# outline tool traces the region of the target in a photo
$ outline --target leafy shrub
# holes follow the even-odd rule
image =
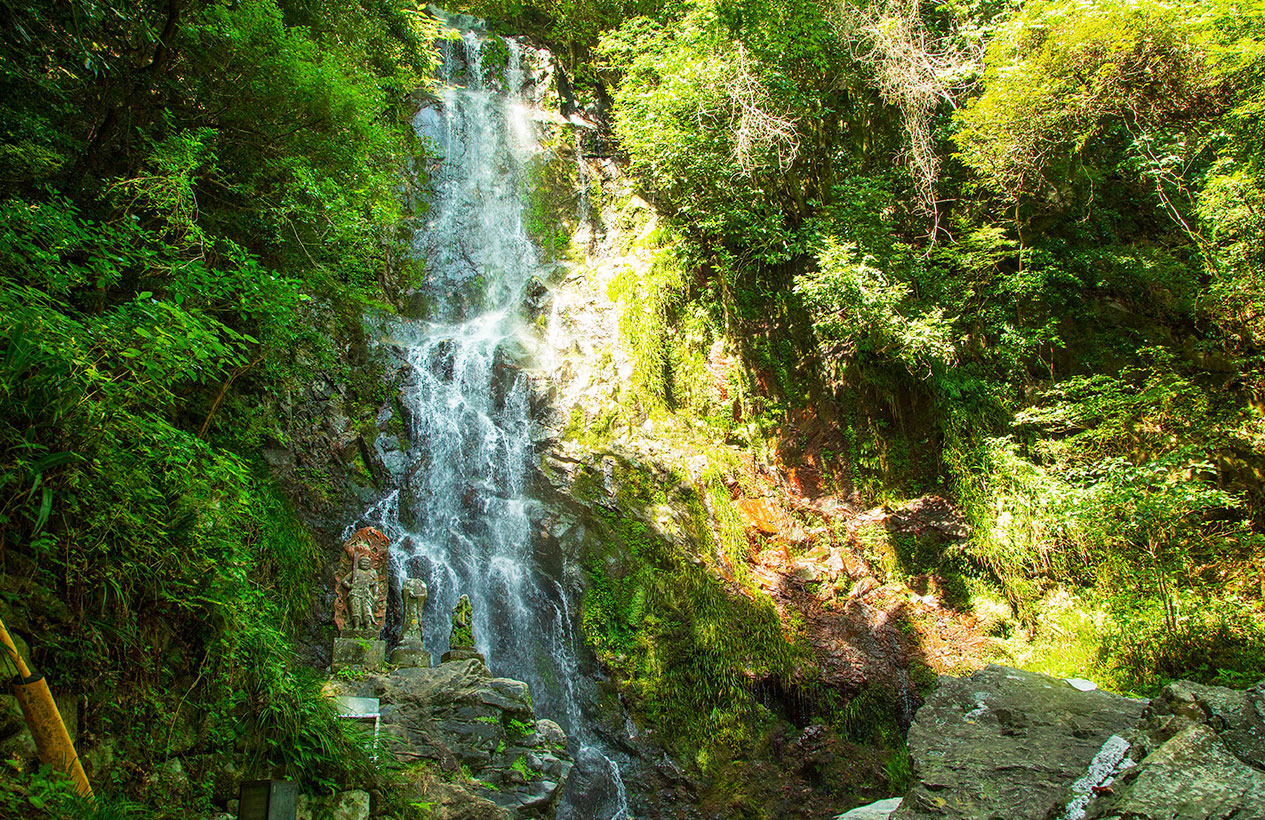
[[[99,795],[87,799],[79,797],[72,782],[62,775],[43,765],[36,773],[22,772],[17,762],[11,760],[4,763],[12,769],[0,781],[0,814],[10,817],[22,817],[31,820],[148,820],[156,815],[140,805]]]
[[[817,269],[798,275],[795,287],[812,316],[819,343],[834,355],[852,357],[863,351],[875,353],[903,363],[912,373],[928,373],[946,368],[956,357],[951,325],[942,309],[912,310],[907,306],[911,288],[907,283],[895,280],[873,265],[878,261],[872,257],[860,257],[855,244],[844,244],[830,237],[817,257]]]

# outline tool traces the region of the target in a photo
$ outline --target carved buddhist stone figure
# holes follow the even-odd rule
[[[379,626],[375,611],[379,590],[379,581],[378,572],[374,570],[371,558],[366,555],[360,557],[351,574],[343,580],[342,584],[348,591],[348,611],[351,628],[357,630],[376,630]]]
[[[421,578],[410,578],[403,581],[402,588],[403,610],[403,639],[407,640],[412,639],[422,642],[422,621],[423,611],[428,592],[427,586]]]
[[[388,582],[388,554],[390,542],[383,533],[373,528],[362,528],[345,543],[339,570],[335,578],[334,623],[339,632],[333,643],[332,666],[335,670],[348,667],[370,669],[385,661],[386,645],[380,636],[385,619]]]
[[[373,528],[363,528],[355,533],[344,545],[344,553],[336,579],[336,596],[333,621],[341,634],[357,633],[348,637],[376,639],[385,619],[388,587],[389,541],[380,531]]]
[[[452,648],[474,648],[472,607],[467,595],[463,594],[453,611],[452,620],[452,632],[450,642]]]

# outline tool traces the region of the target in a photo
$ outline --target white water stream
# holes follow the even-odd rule
[[[537,252],[525,229],[523,196],[530,160],[541,150],[523,91],[524,77],[519,43],[479,31],[464,20],[460,40],[447,41],[439,100],[421,108],[413,124],[420,136],[432,143],[441,161],[433,171],[430,211],[414,238],[414,252],[425,264],[426,321],[399,321],[387,328],[388,342],[403,352],[411,372],[401,398],[410,446],[406,458],[392,466],[392,488],[367,508],[360,522],[378,526],[391,540],[396,590],[402,577],[421,577],[430,589],[422,626],[427,648],[436,658],[448,648],[451,611],[463,593],[472,601],[476,643],[495,674],[528,681],[538,716],[556,720],[567,732],[577,767],[559,810],[561,820],[626,820],[629,806],[618,764],[592,730],[583,705],[594,684],[579,673],[574,608],[561,581],[565,559],[535,553],[526,485],[533,455],[527,380],[515,364],[524,349],[518,340],[524,329],[520,305],[530,279],[541,271]]]

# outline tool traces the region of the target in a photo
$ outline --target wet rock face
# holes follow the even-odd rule
[[[993,665],[969,677],[946,679],[918,713],[909,734],[909,749],[914,761],[915,784],[890,820],[958,819],[969,820],[1218,820],[1229,818],[1265,818],[1265,681],[1244,692],[1180,681],[1170,685],[1151,703],[1094,691],[1080,691],[1065,681]]]
[[[431,763],[441,771],[445,793],[462,790],[470,797],[465,802],[485,806],[479,815],[514,820],[554,817],[559,797],[573,766],[562,730],[553,721],[536,719],[526,683],[492,676],[481,661],[474,659],[445,663],[433,668],[401,668],[389,674],[367,676],[361,681],[337,681],[330,684],[336,695],[379,698],[381,716],[380,743],[403,763]],[[451,794],[454,807],[464,801]]]
[[[1125,698],[1100,691],[1080,692],[1059,679],[993,665],[964,678],[946,678],[917,713],[908,737],[908,747],[914,762],[915,783],[891,820],[976,819],[1041,820],[1060,817],[1068,802],[1071,784],[1082,777],[1111,736],[1128,731],[1142,715],[1147,701]]]

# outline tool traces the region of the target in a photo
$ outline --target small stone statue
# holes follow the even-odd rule
[[[474,648],[472,609],[468,596],[463,594],[453,611],[452,620],[452,631],[450,642],[451,648]]]
[[[348,613],[352,630],[377,630],[379,626],[375,611],[379,590],[379,581],[378,572],[374,570],[372,559],[367,555],[362,555],[351,573],[343,579],[342,586],[348,590]]]
[[[486,662],[482,655],[476,650],[473,632],[473,613],[471,604],[467,595],[462,595],[452,613],[452,631],[450,639],[450,649],[441,657],[441,662],[460,661],[475,659],[486,666]]]
[[[428,593],[428,587],[421,578],[410,578],[403,581],[402,587],[403,609],[403,639],[415,638],[419,643],[422,639],[422,619],[424,606]]]
[[[403,625],[400,642],[391,652],[391,663],[400,667],[430,667],[431,660],[423,645],[422,619],[424,606],[428,593],[426,584],[419,578],[408,578],[403,581],[401,587],[403,618]]]

